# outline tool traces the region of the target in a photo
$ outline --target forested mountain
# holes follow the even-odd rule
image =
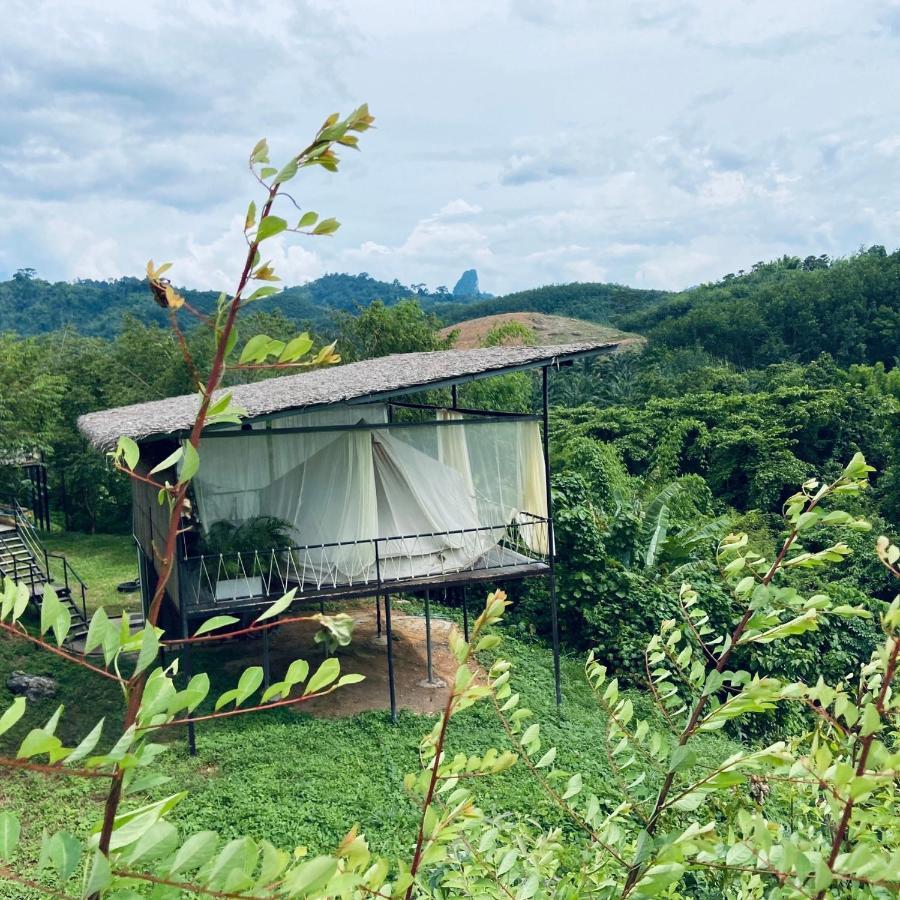
[[[561,285],[550,285],[518,292],[495,298],[466,303],[451,302],[443,304],[437,311],[448,324],[472,318],[501,313],[526,311],[557,315],[603,323],[607,323],[665,300],[673,295],[666,291],[638,289],[611,283],[576,283]]]
[[[671,347],[697,347],[738,366],[752,368],[788,360],[811,361],[824,352],[830,354],[839,364],[884,362],[890,366],[900,353],[900,250],[890,254],[878,244],[845,259],[831,261],[825,256],[801,258],[785,256],[773,262],[755,264],[749,272],[726,275],[722,280],[664,298],[653,305],[614,317],[615,325],[647,335],[654,343]]]
[[[146,324],[165,324],[166,314],[152,302],[144,279],[132,277],[106,281],[85,280],[52,283],[37,277],[32,270],[21,270],[8,281],[0,282],[0,332],[8,331],[27,336],[60,330],[68,326],[84,335],[111,337],[121,330],[123,315],[127,314]],[[306,284],[286,288],[267,302],[266,311],[280,310],[287,318],[319,330],[331,329],[334,311],[352,311],[377,299],[389,305],[416,295],[424,305],[440,310],[450,296],[446,289],[430,294],[421,284],[411,288],[396,280],[389,282],[379,281],[364,273],[358,275],[328,274]],[[212,291],[183,290],[188,302],[201,311],[210,311],[215,303],[218,294]]]
[[[848,258],[833,261],[824,256],[801,258],[787,256],[679,293],[636,289],[617,284],[579,283],[546,286],[495,298],[453,296],[444,287],[430,293],[424,286],[380,281],[367,275],[329,274],[306,284],[286,288],[268,300],[265,309],[323,333],[337,333],[336,313],[355,312],[378,299],[389,307],[410,296],[446,324],[509,312],[536,312],[608,324],[649,337],[655,346],[700,349],[717,358],[740,367],[753,368],[787,360],[809,362],[825,351],[840,364],[885,362],[889,367],[900,352],[900,251],[889,253],[881,246],[873,246]],[[120,331],[125,313],[146,324],[165,324],[165,313],[152,303],[143,280],[131,277],[110,281],[47,282],[26,269],[0,285],[0,329],[26,336],[52,332],[68,326],[85,335],[111,337]],[[217,295],[210,291],[184,291],[189,302],[202,311],[211,310]]]

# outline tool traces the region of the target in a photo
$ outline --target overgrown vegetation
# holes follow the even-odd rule
[[[226,684],[214,650],[198,653],[210,670],[185,681],[172,663],[157,666],[159,587],[146,626],[136,637],[98,610],[87,638],[95,659],[59,650],[72,619],[50,589],[38,615],[14,584],[2,586],[0,666],[53,674],[60,682],[67,715],[17,700],[2,715],[7,769],[20,770],[2,788],[13,810],[0,814],[0,853],[16,892],[37,889],[117,897],[324,895],[556,897],[888,897],[897,893],[898,652],[897,549],[888,539],[900,515],[899,255],[874,246],[846,260],[784,258],[674,296],[607,285],[564,285],[460,307],[395,286],[329,275],[338,301],[337,350],[350,359],[453,346],[439,326],[463,315],[525,308],[609,321],[649,334],[650,346],[588,364],[554,380],[552,456],[561,629],[569,654],[591,655],[581,684],[567,659],[565,710],[553,710],[545,649],[549,604],[543,583],[491,596],[469,643],[455,633],[451,647],[460,667],[445,712],[433,723],[405,715],[395,730],[377,713],[342,722],[299,719],[291,710],[308,698],[354,684],[333,656],[314,671],[300,658],[269,688],[254,665]],[[275,294],[271,267],[255,253],[260,243],[290,226],[271,210],[281,185],[308,164],[335,168],[334,142],[352,146],[371,121],[364,107],[345,120],[328,119],[312,145],[277,171],[262,141],[250,159],[268,195],[247,213],[248,262],[233,297],[176,292],[152,262],[147,273],[161,311],[79,333],[0,336],[0,453],[46,452],[58,525],[85,532],[129,530],[129,488],[140,450],[123,439],[109,463],[88,450],[74,428],[77,415],[95,409],[194,391],[203,384],[198,416],[176,483],[155,483],[174,523],[158,555],[169,561],[204,424],[242,418],[229,399],[209,401],[215,387],[337,361],[322,335],[295,337],[303,304],[243,315],[244,304]],[[117,541],[97,535],[65,540],[96,599],[112,597]],[[522,373],[462,387],[464,405],[528,410],[537,386]],[[277,522],[216,536],[218,551],[278,542]],[[191,761],[165,737],[202,715],[201,759]],[[257,637],[289,613],[288,594],[235,636]],[[22,272],[0,299],[40,292],[36,310],[57,290]],[[135,306],[134,285],[88,285],[100,297],[122,292],[109,313]],[[332,642],[349,640],[348,616],[314,616]],[[238,620],[218,615],[189,639],[200,647]],[[338,224],[307,211],[293,230],[328,235]],[[530,336],[502,327],[485,337],[487,347]],[[0,492],[19,491],[17,469],[6,467]],[[181,330],[178,309],[198,314],[200,326]],[[159,780],[164,750],[179,785]],[[307,856],[276,850],[299,842],[311,846]],[[374,850],[349,825],[363,821]],[[66,788],[34,786],[39,773]],[[245,337],[231,338],[239,308]],[[500,656],[500,628],[513,635]]]

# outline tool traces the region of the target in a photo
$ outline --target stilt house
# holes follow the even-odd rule
[[[532,347],[508,347],[401,354],[266,380],[233,388],[234,402],[248,412],[241,426],[209,426],[200,442],[200,469],[191,482],[192,522],[179,541],[177,564],[168,586],[162,626],[186,636],[195,622],[220,612],[253,617],[290,589],[296,589],[296,604],[357,597],[384,598],[385,627],[390,630],[390,595],[465,587],[535,577],[549,577],[559,695],[552,513],[549,501],[548,382],[551,372],[576,360],[615,351],[617,342]],[[140,443],[143,471],[166,459],[188,435],[198,409],[198,396],[188,395],[88,414],[79,419],[80,430],[99,450],[110,450],[123,434]],[[539,408],[529,413],[465,408],[458,403],[458,387],[469,382],[524,371],[540,372]],[[140,558],[144,607],[157,586],[158,550],[168,526],[168,506],[158,504],[156,489],[135,479],[133,483],[133,532]],[[276,523],[277,541],[228,551],[215,544],[214,536],[259,522]],[[387,640],[388,662],[392,677],[391,640]]]

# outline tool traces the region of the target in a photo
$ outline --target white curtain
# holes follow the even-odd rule
[[[295,546],[289,560],[302,580],[310,574],[318,580],[355,581],[375,578],[375,538],[379,538],[379,560],[384,578],[401,578],[460,570],[475,565],[503,539],[507,526],[515,522],[526,546],[539,555],[547,552],[547,531],[543,522],[534,525],[526,513],[547,517],[547,504],[541,436],[537,421],[482,422],[463,419],[457,411],[438,411],[440,425],[283,433],[283,428],[326,428],[331,425],[386,423],[385,406],[343,407],[276,420],[264,435],[239,432],[202,441],[201,466],[193,482],[201,523],[205,529],[222,519],[237,523],[258,515],[274,516],[288,523]]]
[[[517,442],[521,483],[521,499],[516,519],[520,523],[519,534],[530,549],[542,555],[546,555],[548,550],[548,529],[546,523],[529,524],[532,520],[528,514],[540,516],[546,519],[548,514],[543,446],[538,422],[517,422],[519,434]]]
[[[466,427],[457,425],[437,427],[438,449],[438,458],[442,463],[455,470],[461,475],[467,492],[471,497],[475,498],[475,488],[470,463]],[[438,422],[458,422],[463,420],[463,415],[455,410],[438,410],[437,417]]]

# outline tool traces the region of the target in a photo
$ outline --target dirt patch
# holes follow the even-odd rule
[[[453,623],[433,616],[431,620],[434,677],[439,686],[427,685],[425,616],[405,614],[402,602],[392,601],[393,652],[397,707],[421,714],[439,713],[448,697],[447,683],[454,677],[456,663],[449,650],[448,639]],[[378,637],[374,601],[353,604],[343,608],[355,620],[352,643],[338,651],[342,673],[357,673],[365,676],[365,681],[339,689],[331,694],[294,707],[296,711],[326,717],[350,716],[363,711],[390,709],[386,636]],[[297,658],[307,658],[313,671],[324,657],[321,647],[313,639],[318,629],[315,622],[299,622],[279,627],[270,634],[270,668],[272,682],[280,680],[290,663]],[[234,647],[235,654],[223,666],[224,670],[237,673],[247,666],[262,663],[262,643],[259,638]]]
[[[614,328],[583,320],[534,312],[510,312],[481,317],[462,322],[444,329],[439,333],[444,336],[457,329],[459,333],[454,347],[458,349],[467,349],[481,347],[486,336],[496,326],[511,322],[517,322],[534,331],[537,345],[543,345],[587,341],[602,341],[633,337]]]

